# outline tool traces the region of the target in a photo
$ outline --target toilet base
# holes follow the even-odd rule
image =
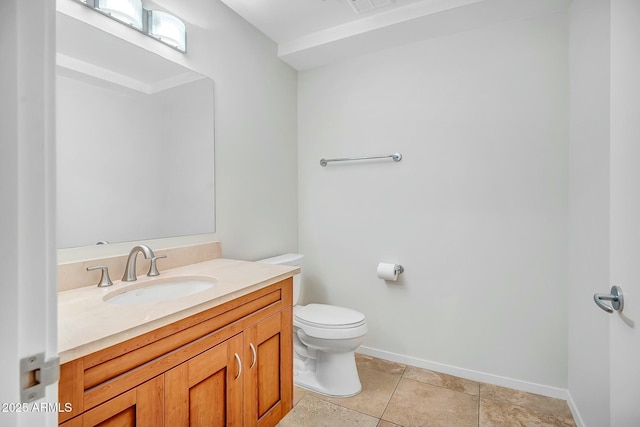
[[[294,384],[302,388],[325,395],[335,397],[349,397],[357,395],[361,392],[362,388],[355,362],[354,352],[332,353],[317,351],[317,358],[310,358],[294,353]]]

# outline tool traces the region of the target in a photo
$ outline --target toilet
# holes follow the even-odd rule
[[[357,395],[362,389],[355,362],[354,351],[361,345],[368,330],[364,315],[358,311],[342,307],[324,304],[309,304],[305,306],[297,305],[300,294],[302,273],[293,277],[294,331],[293,335],[294,345],[294,384],[302,388],[326,395],[338,397],[345,397]],[[295,266],[301,266],[304,255],[298,254],[286,254],[258,261],[266,263]]]

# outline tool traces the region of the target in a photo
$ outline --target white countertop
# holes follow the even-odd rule
[[[138,276],[138,280],[133,282],[114,281],[114,286],[99,289],[96,285],[79,288],[58,293],[58,342],[60,362],[65,363],[159,328],[283,280],[300,272],[299,267],[277,265],[220,258],[213,260],[162,271],[159,277],[150,278],[145,275]],[[211,288],[196,294],[166,301],[132,305],[118,305],[105,302],[105,296],[144,286],[149,281],[183,276],[200,276],[216,280],[215,285]]]

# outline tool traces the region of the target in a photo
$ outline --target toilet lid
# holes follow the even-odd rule
[[[316,325],[320,325],[325,328],[350,328],[358,326],[364,323],[366,317],[361,313],[351,309],[337,306],[322,304],[308,304],[310,305],[296,307],[295,314],[296,320],[311,326]]]

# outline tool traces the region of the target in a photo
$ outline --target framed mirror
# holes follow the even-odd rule
[[[57,12],[57,79],[56,83],[57,157],[57,239],[59,248],[95,245],[100,242],[112,243],[215,232],[214,151],[214,104],[213,81],[178,64],[72,17]]]

